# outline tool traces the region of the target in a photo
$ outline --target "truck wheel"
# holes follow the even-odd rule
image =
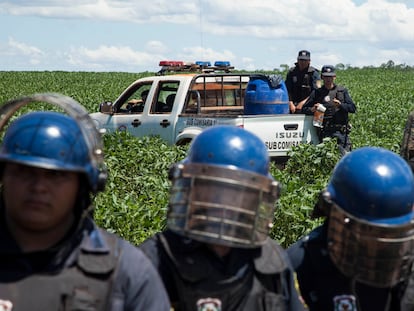
[[[289,158],[290,157],[285,156],[283,157],[272,157],[271,160],[279,170],[283,170],[284,169]]]
[[[192,139],[190,138],[185,138],[187,139],[183,139],[177,142],[176,145],[179,146],[183,146],[191,143]]]

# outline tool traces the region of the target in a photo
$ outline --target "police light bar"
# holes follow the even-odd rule
[[[184,62],[182,61],[174,61],[164,60],[159,62],[159,66],[175,67],[179,67],[184,65]]]
[[[216,61],[214,64],[214,66],[219,67],[230,67],[230,62],[228,61]]]
[[[209,67],[211,66],[211,62],[209,61],[196,61],[195,64],[201,67]]]
[[[159,62],[159,66],[163,68],[157,73],[161,75],[167,72],[184,72],[182,71],[190,72],[194,72],[199,71],[204,72],[223,71],[228,72],[235,67],[231,66],[229,61],[216,61],[212,67],[211,62],[207,61],[186,62],[182,61],[168,60],[163,60]]]

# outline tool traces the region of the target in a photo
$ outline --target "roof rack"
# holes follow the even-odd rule
[[[213,67],[209,61],[200,61],[192,62],[176,61],[164,60],[159,62],[159,64],[162,68],[158,71],[158,75],[163,75],[168,72],[207,72],[207,73],[211,72],[220,71],[229,72],[235,68],[231,65],[229,61],[216,61]]]

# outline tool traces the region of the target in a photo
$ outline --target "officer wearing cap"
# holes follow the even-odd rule
[[[302,50],[298,52],[297,61],[294,66],[290,68],[287,74],[285,83],[288,91],[289,99],[289,108],[292,113],[300,113],[303,105],[313,90],[318,88],[320,83],[320,78],[319,71],[315,68],[310,65],[311,60],[310,56],[310,52],[306,50]]]
[[[335,67],[331,65],[324,65],[322,68],[321,73],[323,84],[321,88],[313,90],[309,97],[302,108],[302,112],[309,115],[313,115],[319,105],[323,105],[326,109],[323,120],[322,127],[318,129],[318,135],[321,142],[326,137],[332,137],[337,139],[338,144],[341,154],[344,154],[352,149],[351,141],[349,137],[350,129],[348,113],[356,113],[356,107],[348,91],[345,87],[335,84],[336,76]]]

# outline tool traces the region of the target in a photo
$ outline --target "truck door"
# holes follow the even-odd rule
[[[178,108],[178,99],[176,96],[179,85],[179,81],[159,81],[157,88],[152,100],[150,108],[141,125],[141,130],[144,135],[159,136],[167,142],[173,145],[174,141],[174,132],[175,124]]]
[[[140,131],[139,126],[142,121],[143,113],[146,105],[148,104],[150,92],[153,82],[148,80],[144,81],[136,81],[125,89],[119,97],[113,102],[105,102],[101,103],[99,112],[91,115],[92,117],[97,123],[99,127],[104,128],[109,132],[120,131],[128,131],[135,135],[140,136]]]

